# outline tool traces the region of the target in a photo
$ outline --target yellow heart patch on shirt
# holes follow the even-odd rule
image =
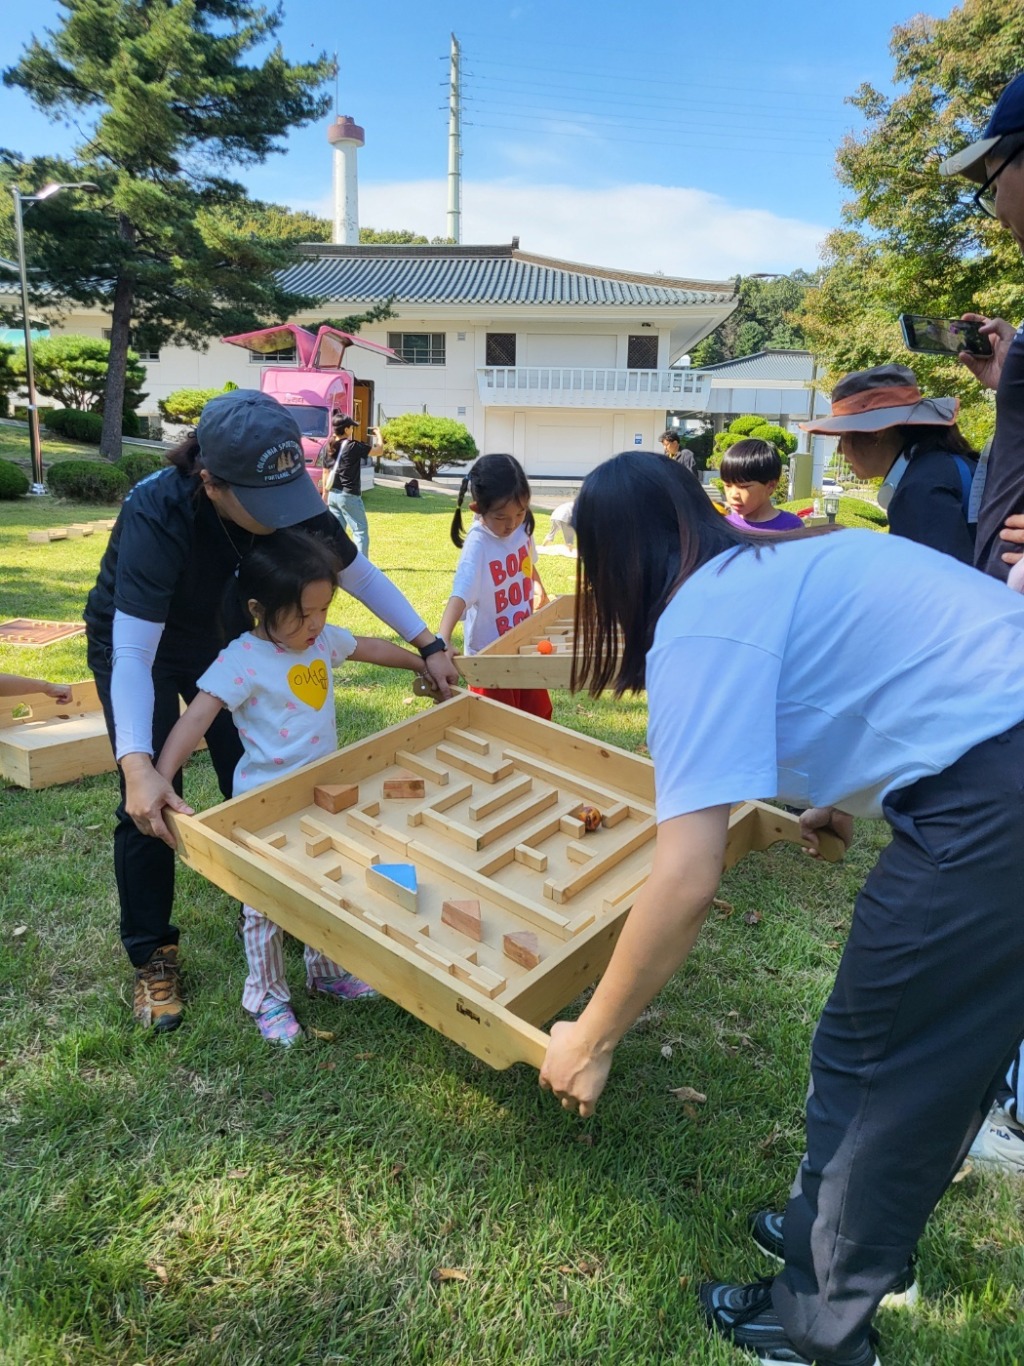
[[[316,710],[322,707],[328,695],[328,672],[324,662],[317,660],[310,665],[295,665],[288,673],[287,677],[290,690],[298,700]]]

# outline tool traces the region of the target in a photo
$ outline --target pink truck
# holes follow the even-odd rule
[[[260,390],[276,399],[292,413],[300,427],[306,462],[311,476],[319,483],[321,473],[316,463],[331,432],[332,418],[337,414],[351,415],[355,420],[354,437],[369,444],[368,430],[373,424],[373,381],[359,380],[343,366],[346,351],[352,346],[397,360],[401,359],[392,349],[325,325],[315,333],[295,324],[283,324],[221,339],[225,342],[268,357],[295,350],[296,365],[267,365],[261,369]],[[362,476],[363,490],[373,487],[373,465],[365,464]]]

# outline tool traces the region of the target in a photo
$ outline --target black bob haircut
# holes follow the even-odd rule
[[[772,442],[762,439],[750,438],[737,442],[726,451],[722,459],[719,474],[724,483],[767,483],[780,480],[782,473],[782,460],[776,447]]]
[[[275,623],[284,615],[301,610],[303,592],[310,584],[326,581],[336,585],[341,566],[337,553],[328,541],[309,532],[297,529],[283,529],[266,536],[255,537],[253,546],[242,558],[234,584],[234,592],[225,605],[224,618],[225,634],[229,640],[252,628],[252,616],[248,604],[253,599],[260,605],[263,625],[271,637]]]

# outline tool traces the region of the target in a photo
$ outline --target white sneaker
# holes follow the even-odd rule
[[[994,1106],[981,1128],[969,1152],[969,1156],[976,1161],[994,1167],[1007,1174],[1024,1175],[1024,1130],[999,1107]]]

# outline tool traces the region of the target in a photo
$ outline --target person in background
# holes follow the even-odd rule
[[[971,487],[977,465],[977,455],[956,426],[959,398],[923,398],[913,371],[893,363],[847,374],[832,390],[832,415],[799,425],[808,433],[839,436],[839,450],[859,479],[882,479],[877,502],[885,510],[892,533],[930,546],[967,564],[974,563],[975,525],[969,519]]]
[[[670,428],[665,430],[659,438],[665,455],[670,459],[678,463],[699,478],[695,459],[692,452],[680,443],[679,433],[678,429]]]
[[[782,473],[781,457],[773,443],[761,439],[749,438],[737,442],[725,452],[719,471],[727,507],[726,521],[739,529],[761,533],[801,529],[804,524],[796,514],[775,508],[772,500]]]
[[[574,500],[569,500],[558,505],[551,514],[550,526],[542,544],[547,545],[555,541],[557,533],[560,531],[566,546],[571,550],[574,548],[575,535],[572,524],[574,505]]]
[[[370,539],[367,517],[362,495],[361,474],[363,460],[384,447],[377,427],[368,427],[371,443],[357,441],[352,434],[355,423],[354,418],[348,415],[335,414],[332,424],[332,434],[325,446],[323,458],[325,470],[323,488],[328,506],[347,529],[359,551],[368,557]]]
[[[978,516],[974,563],[987,574],[1005,580],[1018,591],[1024,589],[1024,437],[1024,330],[1001,318],[966,312],[964,319],[979,322],[993,349],[990,357],[977,357],[963,350],[958,358],[984,387],[995,392],[996,425],[986,466]],[[1024,251],[1024,75],[1020,73],[1004,88],[980,139],[942,163],[940,170],[946,176],[965,176],[978,187],[973,194],[975,209],[1000,223]],[[971,1149],[971,1158],[1010,1174],[1024,1175],[1024,1044],[1010,1063],[986,1122]],[[1024,1012],[1024,989],[1019,1002]]]

